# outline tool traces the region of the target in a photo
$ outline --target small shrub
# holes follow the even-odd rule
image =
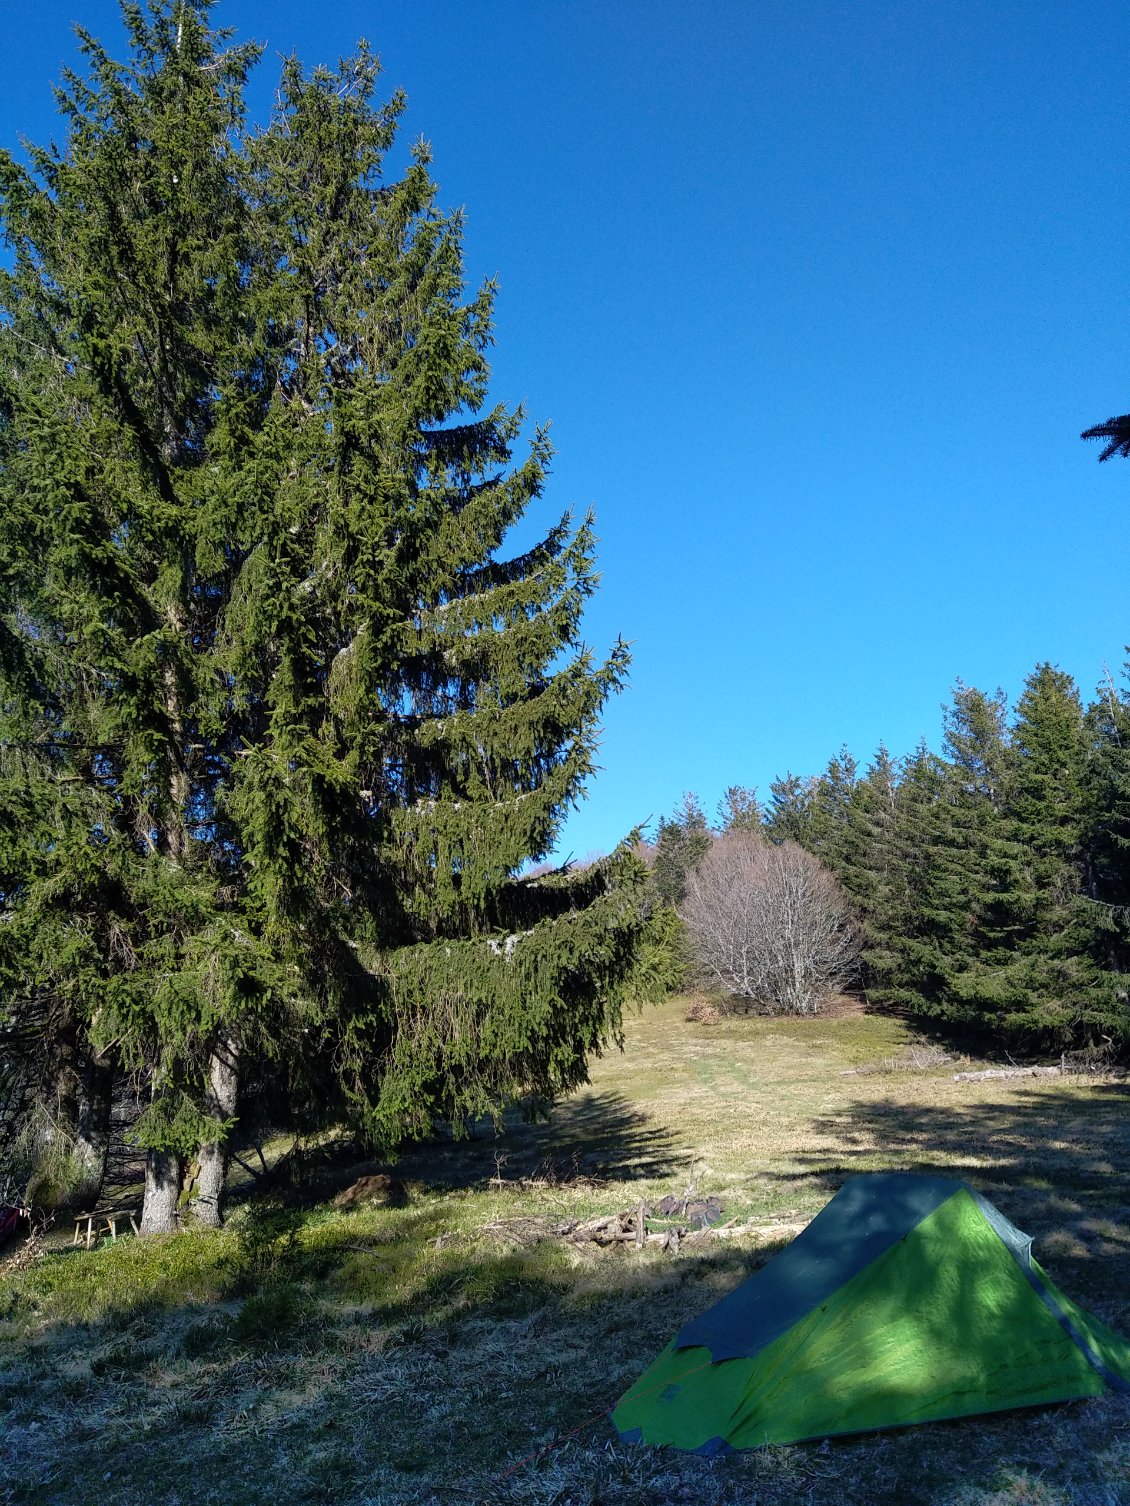
[[[716,1024],[724,1017],[724,1011],[718,1002],[702,994],[698,994],[691,997],[685,1010],[684,1019],[687,1023]]]
[[[236,1337],[242,1342],[252,1347],[267,1347],[278,1344],[293,1335],[308,1315],[310,1304],[308,1295],[294,1283],[285,1281],[270,1284],[246,1299],[235,1320],[234,1328]]]
[[[249,1206],[236,1232],[237,1245],[235,1255],[239,1288],[251,1293],[291,1272],[299,1256],[298,1236],[304,1220],[301,1209],[282,1200],[271,1199]]]

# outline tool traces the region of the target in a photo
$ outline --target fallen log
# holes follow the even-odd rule
[[[1004,1069],[991,1069],[972,1072],[955,1073],[953,1077],[954,1082],[1027,1077],[1052,1076],[1062,1075],[1062,1066],[1036,1066]]]
[[[807,1223],[782,1223],[770,1225],[728,1225],[693,1231],[685,1237],[693,1241],[702,1238],[756,1237],[767,1239],[786,1234],[795,1236],[807,1227]]]
[[[561,1225],[557,1230],[558,1234],[572,1239],[577,1242],[591,1241],[601,1243],[611,1242],[630,1233],[634,1238],[634,1231],[630,1231],[627,1225],[633,1214],[623,1213],[597,1217],[581,1221],[571,1221]]]

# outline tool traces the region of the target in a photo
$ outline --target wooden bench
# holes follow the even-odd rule
[[[134,1235],[139,1235],[139,1230],[136,1218],[136,1210],[127,1208],[102,1210],[80,1213],[75,1216],[75,1229],[72,1244],[76,1246],[84,1239],[86,1250],[92,1248],[96,1238],[108,1233],[114,1241],[117,1237],[117,1222],[128,1217]],[[82,1227],[85,1222],[85,1235]]]

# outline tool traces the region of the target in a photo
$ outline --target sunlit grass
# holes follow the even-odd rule
[[[687,1023],[681,1000],[628,1021],[626,1050],[595,1062],[591,1084],[559,1107],[550,1125],[516,1126],[508,1137],[412,1149],[394,1170],[404,1185],[403,1206],[333,1207],[332,1193],[370,1167],[333,1163],[298,1196],[255,1197],[236,1207],[228,1228],[151,1241],[120,1240],[90,1252],[60,1248],[29,1272],[0,1284],[0,1438],[11,1465],[0,1478],[0,1502],[66,1502],[95,1498],[109,1506],[172,1506],[172,1502],[385,1502],[661,1503],[929,1503],[959,1506],[1130,1500],[1129,1410],[1119,1399],[709,1461],[619,1444],[601,1416],[679,1326],[773,1252],[773,1240],[716,1242],[669,1254],[572,1246],[554,1233],[560,1223],[696,1186],[723,1199],[726,1217],[765,1224],[805,1222],[852,1172],[880,1168],[931,1169],[970,1180],[1037,1237],[1036,1253],[1058,1284],[1112,1325],[1130,1330],[1130,1132],[1124,1083],[1089,1079],[953,1082],[953,1063],[930,1066],[904,1023],[859,1013],[797,1022],[731,1016],[712,1024]]]

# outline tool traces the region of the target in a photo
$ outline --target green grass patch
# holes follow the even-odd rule
[[[109,1506],[169,1506],[182,1501],[248,1506],[281,1494],[298,1503],[606,1503],[674,1502],[966,1506],[1130,1500],[1130,1413],[1121,1398],[710,1461],[619,1445],[600,1417],[688,1317],[714,1301],[772,1253],[773,1242],[720,1242],[670,1255],[571,1247],[553,1234],[558,1224],[688,1188],[723,1198],[727,1217],[803,1223],[855,1170],[929,1169],[969,1179],[1037,1238],[1036,1253],[1056,1282],[1105,1321],[1130,1332],[1130,1136],[1124,1083],[1081,1079],[956,1084],[945,1064],[913,1069],[915,1038],[902,1022],[860,1014],[787,1021],[731,1016],[712,1024],[687,1023],[678,999],[628,1022],[626,1050],[595,1062],[590,1085],[559,1106],[550,1125],[514,1125],[508,1137],[411,1149],[396,1170],[408,1188],[404,1207],[335,1208],[329,1199],[348,1169],[304,1195],[246,1202],[224,1230],[52,1252],[40,1265],[0,1285],[0,1429],[10,1464],[0,1503],[97,1499]]]
[[[175,1307],[188,1303],[222,1300],[230,1289],[234,1239],[229,1233],[197,1230],[177,1236],[141,1240],[125,1239],[105,1244],[89,1253],[80,1247],[63,1249],[7,1285],[7,1315],[38,1314],[56,1321],[95,1321],[144,1310]]]

